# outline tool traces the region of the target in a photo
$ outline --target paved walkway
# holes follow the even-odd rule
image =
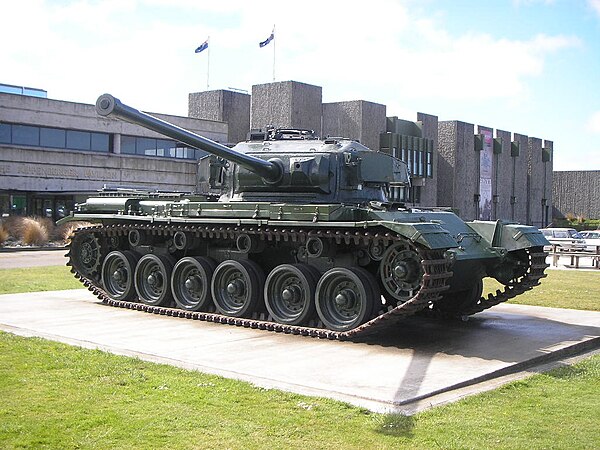
[[[0,252],[0,269],[21,268],[47,266],[64,266],[68,260],[65,256],[68,250],[64,248],[57,248],[59,249],[45,250],[23,250],[3,249]]]
[[[108,307],[100,303],[86,289],[27,294],[0,295],[0,329],[26,336],[38,336],[88,348],[98,348],[118,354],[127,355],[252,382],[259,386],[342,400],[380,412],[399,411],[410,413],[492,387],[524,374],[522,370],[536,370],[549,361],[600,348],[600,313],[513,305],[500,305],[465,322],[445,322],[415,318],[407,320],[396,331],[361,343],[329,341],[155,315],[136,311]]]

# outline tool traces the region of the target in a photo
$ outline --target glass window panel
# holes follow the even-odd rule
[[[65,148],[66,144],[66,131],[62,129],[50,128],[46,128],[42,127],[40,130],[40,145],[44,147],[61,148]]]
[[[109,152],[109,135],[102,133],[91,133],[91,150],[96,151],[105,152]]]
[[[174,156],[175,151],[174,150],[175,146],[175,142],[171,140],[158,139],[156,142],[157,142],[157,155],[160,156],[170,157]]]
[[[67,130],[67,143],[66,147],[70,149],[81,150],[90,150],[91,137],[89,132],[85,132],[72,130]]]
[[[136,138],[131,136],[121,136],[121,153],[124,154],[135,154]]]
[[[12,143],[14,144],[39,146],[39,127],[28,126],[22,125],[12,125]]]
[[[11,125],[9,124],[0,123],[0,143],[11,143]]]
[[[146,138],[137,138],[136,143],[136,153],[140,155],[152,156],[156,156],[156,139]]]

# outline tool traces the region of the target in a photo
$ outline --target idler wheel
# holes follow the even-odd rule
[[[373,275],[363,268],[355,267],[351,268],[334,268],[326,271],[317,284],[315,302],[317,313],[322,322],[328,329],[336,331],[347,331],[357,327],[369,320],[373,312],[380,303],[380,293]]]
[[[214,271],[217,265],[213,259],[205,257],[185,257],[178,261],[173,270],[171,278],[171,286],[174,299],[179,308],[189,311],[206,311],[212,303],[212,298],[210,286]]]
[[[383,293],[386,298],[394,303],[399,302],[404,302],[414,297],[420,288],[424,274],[421,257],[413,247],[407,242],[397,242],[388,248],[383,255],[380,265],[379,272],[380,280],[384,289]]]
[[[100,267],[101,253],[101,247],[99,239],[92,234],[84,231],[80,231],[73,237],[70,248],[70,257],[73,267],[80,273],[86,276],[95,275]]]
[[[135,270],[135,288],[141,301],[147,305],[156,306],[168,306],[172,299],[172,294],[170,286],[171,275],[173,267],[173,261],[169,257],[152,254],[147,254],[140,259]]]
[[[258,264],[250,260],[239,261],[231,260],[226,260],[217,267],[214,273],[211,285],[211,292],[215,306],[220,313],[228,316],[237,317],[248,317],[262,305],[262,300],[264,284],[265,280],[263,271]]]
[[[102,283],[106,292],[108,293],[110,297],[116,300],[131,300],[135,298],[136,294],[134,279],[134,274],[138,258],[135,253],[128,251],[113,251],[106,256],[102,268]]]
[[[291,325],[298,325],[306,323],[314,316],[315,308],[314,303],[317,281],[319,277],[318,271],[309,265],[303,264],[292,265],[288,264],[282,264],[271,271],[266,281],[264,291],[266,308],[276,322]]]

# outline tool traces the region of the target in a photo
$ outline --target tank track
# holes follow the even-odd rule
[[[352,330],[341,332],[310,326],[287,325],[269,321],[265,314],[248,318],[239,318],[226,316],[213,312],[194,312],[163,306],[152,306],[132,301],[114,300],[104,291],[97,281],[80,273],[68,262],[75,277],[79,280],[106,305],[162,315],[231,325],[255,329],[334,340],[353,340],[394,327],[402,319],[428,309],[436,301],[440,300],[442,293],[448,289],[447,281],[452,277],[448,261],[443,256],[443,250],[431,250],[420,247],[417,250],[422,259],[423,281],[417,294],[411,299],[381,311],[374,318]],[[177,231],[192,232],[204,238],[217,239],[233,239],[240,233],[259,234],[267,241],[280,241],[305,242],[308,237],[314,236],[334,239],[338,243],[362,243],[367,244],[374,241],[382,241],[387,244],[405,239],[392,232],[379,233],[338,230],[312,230],[247,227],[218,227],[206,225],[192,226],[142,224],[128,225],[119,225],[97,226],[76,230],[75,233],[92,233],[99,237],[125,236],[129,230],[134,228],[150,232],[154,235],[172,235]],[[541,278],[545,277],[544,271],[547,266],[544,252],[530,252],[529,265],[525,275],[504,290],[489,295],[487,299],[481,297],[471,308],[460,312],[462,316],[474,314],[515,297],[538,285]],[[66,256],[70,256],[71,246]]]
[[[490,293],[486,298],[482,296],[466,309],[458,313],[461,316],[467,316],[475,314],[509,300],[530,290],[534,287],[540,284],[540,280],[547,276],[545,269],[550,266],[546,262],[547,253],[543,251],[543,247],[531,247],[533,248],[527,249],[529,264],[525,274],[509,285],[506,285],[503,291],[497,289],[495,294]]]

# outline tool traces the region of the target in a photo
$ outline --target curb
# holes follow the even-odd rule
[[[54,251],[63,250],[63,251],[67,250],[67,246],[60,246],[56,247],[0,247],[0,253],[28,252],[45,251]]]

